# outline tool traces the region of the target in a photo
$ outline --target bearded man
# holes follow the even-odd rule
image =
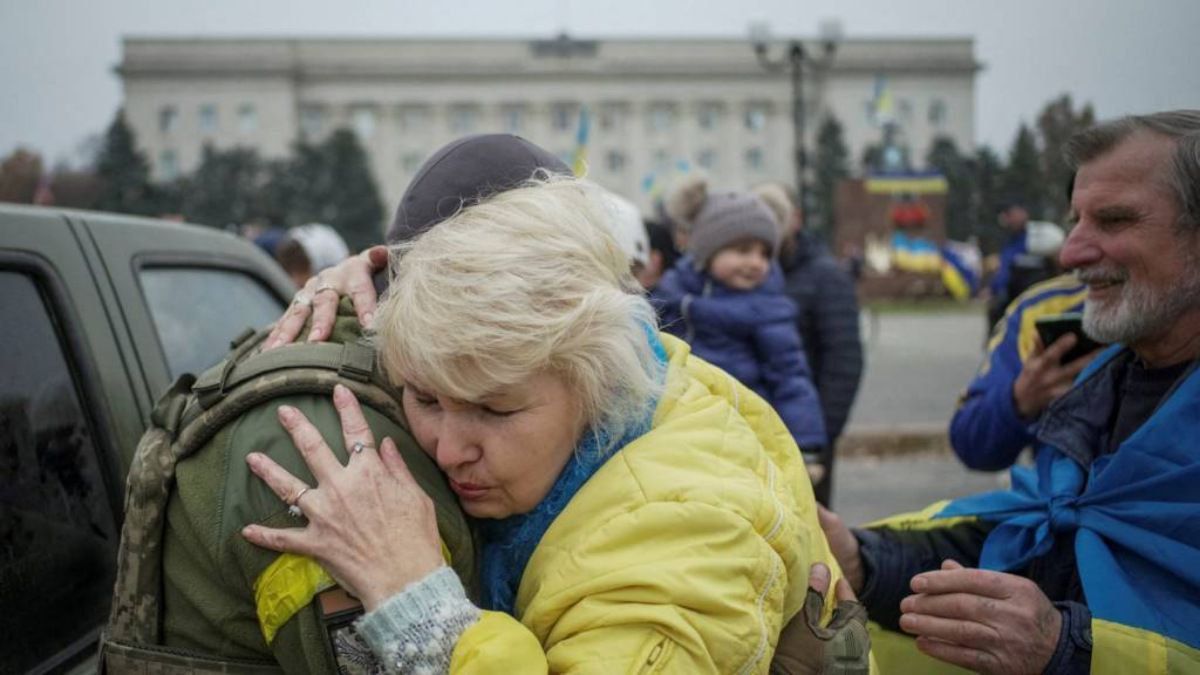
[[[890,672],[935,672],[947,663],[986,673],[1169,673],[1200,672],[1200,457],[1200,109],[1121,118],[1081,132],[1069,141],[1065,152],[1077,175],[1071,203],[1074,226],[1059,256],[1063,266],[1074,270],[1086,289],[1083,328],[1091,338],[1114,345],[1096,357],[1068,392],[1051,405],[1038,421],[1036,468],[1014,470],[1011,489],[933,505],[922,513],[900,516],[851,532],[829,513],[823,524],[849,580],[876,621],[916,636],[915,647],[924,657],[896,643],[896,634],[881,630],[873,640],[880,666]]]

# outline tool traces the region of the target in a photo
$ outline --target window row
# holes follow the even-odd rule
[[[656,172],[668,171],[673,167],[677,166],[686,171],[692,164],[711,173],[726,168],[721,165],[720,154],[715,148],[703,148],[696,151],[693,157],[676,156],[666,149],[655,150],[650,156],[649,170]],[[601,153],[600,158],[592,158],[591,170],[601,170],[609,174],[622,174],[629,170],[630,158],[628,152],[618,149],[611,149]],[[759,146],[752,146],[744,149],[741,154],[742,169],[751,172],[763,171],[766,167],[766,157],[764,149]],[[418,170],[426,155],[420,152],[410,151],[400,154],[399,165],[404,173],[413,174]],[[568,165],[574,164],[574,150],[563,150],[557,154]]]
[[[869,100],[864,102],[864,109],[866,118],[869,123],[878,124],[889,122],[910,123],[915,119],[915,107],[913,101],[907,98],[898,98],[893,104],[890,100],[883,104],[878,100]],[[925,113],[927,123],[935,128],[944,126],[948,121],[948,105],[942,98],[933,98],[928,103]]]
[[[213,134],[222,131],[222,116],[218,104],[206,103],[195,107],[195,130],[203,134]],[[244,103],[238,105],[233,112],[237,133],[244,135],[255,134],[258,130],[259,122],[257,109],[254,104]],[[159,108],[158,117],[158,128],[162,134],[171,134],[182,131],[181,109],[174,105],[164,105]]]
[[[517,103],[489,107],[470,103],[452,104],[444,108],[422,105],[404,105],[394,108],[392,121],[400,133],[427,133],[441,126],[455,134],[495,131],[526,133],[541,120],[539,130],[547,126],[555,132],[576,134],[584,124],[589,131],[614,132],[628,129],[633,115],[630,104],[616,103],[602,104],[594,108],[574,102],[553,102],[546,108]],[[668,132],[686,123],[689,114],[700,131],[714,131],[723,127],[736,111],[741,127],[750,132],[764,131],[774,110],[768,102],[754,102],[733,106],[718,102],[703,102],[692,106],[685,116],[685,105],[669,102],[657,102],[647,105],[642,116],[646,130],[652,134]],[[308,138],[320,137],[346,119],[328,106],[311,104],[302,106],[299,115],[301,132]],[[348,118],[351,128],[363,139],[373,137],[381,121],[387,117],[382,105],[359,105],[350,108]]]

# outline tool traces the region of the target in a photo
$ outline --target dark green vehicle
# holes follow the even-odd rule
[[[96,641],[108,614],[120,528],[124,476],[155,399],[180,374],[201,372],[224,357],[232,339],[249,327],[261,327],[279,316],[294,289],[286,275],[253,244],[220,231],[168,222],[98,213],[0,205],[0,673],[90,671],[95,667]]]

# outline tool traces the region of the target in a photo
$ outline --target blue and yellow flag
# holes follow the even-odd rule
[[[1069,443],[1098,444],[1110,406],[1102,404],[1105,397],[1111,398],[1112,367],[1105,367],[1125,349],[1114,345],[1097,357],[1070,391],[1042,418],[1036,469],[1013,468],[1011,489],[954,500],[935,517],[974,516],[996,524],[985,541],[979,567],[1002,571],[1019,571],[1054,547],[1062,534],[1073,533],[1076,563],[1095,629],[1093,672],[1193,673],[1200,667],[1200,511],[1195,487],[1200,484],[1200,459],[1195,440],[1200,437],[1200,369],[1194,368],[1142,426],[1113,453],[1099,457],[1086,466],[1048,441],[1063,435],[1055,432],[1067,423],[1075,430]],[[1105,420],[1087,420],[1089,410],[1099,411]]]
[[[581,177],[586,173],[588,149],[588,145],[590,133],[590,116],[587,105],[580,106],[579,119],[576,140],[576,147],[572,164],[572,170],[577,177]]]

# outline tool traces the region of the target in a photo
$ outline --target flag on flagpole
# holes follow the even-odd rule
[[[577,143],[572,165],[573,173],[579,177],[583,176],[586,172],[588,148],[588,144],[590,133],[590,117],[588,109],[586,105],[581,105],[579,112],[579,118],[576,141]]]

